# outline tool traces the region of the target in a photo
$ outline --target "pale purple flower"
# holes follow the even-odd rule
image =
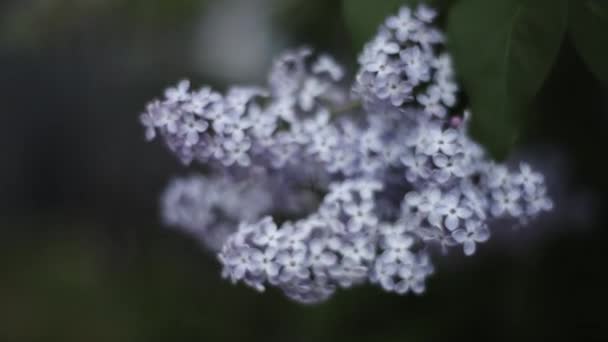
[[[506,184],[509,179],[509,173],[507,167],[503,165],[497,165],[493,164],[488,168],[487,175],[487,183],[488,187],[492,188],[492,189],[501,187],[506,185]]]
[[[156,138],[156,123],[154,118],[153,118],[151,113],[147,112],[140,114],[140,123],[144,126],[145,130],[145,136],[147,141],[150,141]]]
[[[386,54],[380,54],[374,59],[367,62],[364,66],[364,70],[377,74],[379,78],[383,79],[397,72],[397,69],[394,64],[389,58]]]
[[[450,107],[454,106],[456,103],[456,95],[458,90],[458,86],[454,82],[440,79],[437,84],[439,88],[441,101],[447,106]]]
[[[417,100],[424,108],[424,112],[431,116],[435,116],[439,118],[443,118],[447,115],[447,110],[445,106],[440,103],[441,99],[441,89],[437,86],[430,86],[426,93],[421,94],[417,96]]]
[[[492,196],[493,202],[491,209],[492,214],[495,216],[501,216],[506,213],[514,217],[518,217],[522,211],[519,201],[521,197],[520,191],[513,189],[507,189],[505,190],[496,190],[492,192]]]
[[[451,156],[447,156],[443,154],[437,154],[432,157],[434,165],[439,169],[434,170],[434,175],[436,180],[440,183],[445,183],[453,177],[459,178],[463,178],[466,173],[465,164],[466,162],[462,154],[456,154]]]
[[[481,222],[473,220],[467,220],[465,225],[466,229],[457,229],[452,232],[452,236],[456,242],[463,245],[464,252],[467,256],[474,255],[476,248],[476,243],[481,243],[485,242],[489,239],[490,235],[489,231]]]
[[[392,41],[392,36],[389,32],[385,30],[381,30],[379,34],[375,38],[372,42],[370,50],[372,53],[371,57],[372,59],[379,54],[386,54],[390,55],[398,53],[400,49],[399,45],[396,42]]]
[[[349,258],[357,262],[371,261],[375,256],[375,246],[371,240],[365,235],[357,235],[343,247],[342,253],[343,253],[345,257]]]
[[[254,233],[252,241],[259,246],[269,247],[274,249],[278,248],[280,242],[283,236],[282,231],[279,230],[277,226],[274,222],[271,217],[267,217],[258,223],[260,228]]]
[[[206,121],[199,118],[192,114],[187,114],[182,118],[183,122],[179,127],[179,134],[185,135],[185,142],[187,146],[191,146],[197,144],[199,141],[199,134],[204,132],[208,129],[209,125]]]
[[[412,16],[411,10],[406,7],[402,7],[399,12],[397,16],[390,17],[386,22],[386,26],[396,31],[396,36],[399,41],[404,42],[408,39],[409,35],[415,31],[420,27],[420,23],[415,19]]]
[[[309,244],[309,257],[311,264],[312,268],[325,268],[333,266],[337,263],[338,259],[337,255],[333,252],[328,249],[328,244],[325,240],[320,238],[316,238],[311,240]]]
[[[400,106],[407,100],[412,98],[412,86],[408,82],[404,80],[398,75],[392,73],[385,81],[379,85],[378,93],[378,97],[382,99],[388,99],[395,106]]]
[[[433,156],[440,152],[450,156],[454,154],[458,151],[458,141],[459,135],[457,131],[453,129],[442,130],[440,127],[433,127],[428,131],[427,140],[427,145],[425,151],[426,155]]]
[[[437,11],[430,7],[424,4],[422,4],[417,7],[415,14],[418,19],[422,21],[427,23],[431,23],[436,17],[437,15]]]
[[[271,283],[276,282],[276,278],[279,274],[280,269],[280,265],[276,259],[278,250],[273,248],[266,248],[263,252],[256,249],[253,250],[251,256],[251,260],[258,266],[255,268],[264,273]]]
[[[353,195],[353,188],[351,183],[332,183],[329,187],[330,192],[328,194],[325,199],[329,202],[340,201],[347,203],[352,202],[354,198]]]
[[[280,252],[277,256],[277,263],[281,266],[280,277],[281,281],[289,281],[294,278],[303,279],[308,278],[310,274],[308,267],[308,261],[306,257],[306,250],[295,250],[293,251],[286,251]]]
[[[189,87],[190,89],[190,82],[187,80],[182,80],[174,87],[168,88],[165,93],[166,102],[172,104],[188,101],[190,98]]]
[[[538,188],[533,195],[526,195],[525,199],[526,201],[526,214],[530,216],[534,216],[544,211],[548,211],[552,210],[554,205],[552,200],[548,197],[546,193],[546,189],[542,188]]]
[[[344,71],[342,67],[331,57],[327,55],[322,55],[312,67],[313,73],[318,74],[322,74],[327,73],[334,81],[338,81],[342,79],[344,75]]]
[[[305,82],[302,90],[299,97],[299,103],[302,109],[306,111],[312,110],[318,98],[327,91],[328,87],[325,83],[316,78],[308,78]]]
[[[416,85],[424,81],[428,81],[430,78],[430,66],[427,61],[428,57],[424,55],[420,48],[416,47],[412,47],[401,51],[400,56],[405,66],[405,71],[408,77],[408,81],[412,84]]]
[[[532,171],[531,167],[525,163],[520,163],[520,172],[516,174],[513,178],[513,184],[518,185],[523,187],[525,193],[530,194],[534,194],[537,185],[542,184],[544,180],[542,174],[538,173]]]
[[[472,211],[468,208],[461,204],[460,197],[460,193],[447,193],[443,198],[437,208],[438,213],[444,217],[444,224],[446,229],[453,231],[460,226],[462,220],[466,220],[472,216]]]
[[[251,159],[248,153],[252,145],[250,141],[246,140],[238,141],[227,139],[223,142],[223,147],[226,152],[226,158],[222,160],[223,164],[226,166],[234,165],[232,164],[236,163],[241,166],[245,167],[251,165]]]
[[[428,156],[421,154],[415,155],[411,154],[407,154],[401,158],[401,161],[406,168],[406,177],[409,182],[414,182],[420,178],[422,179],[426,179],[430,176],[431,172],[428,162],[429,159]]]
[[[414,257],[413,253],[410,250],[414,242],[413,238],[407,235],[402,235],[398,236],[392,236],[388,239],[384,239],[384,246],[385,250],[380,257],[382,258],[383,262],[395,263],[404,264],[411,263]]]
[[[374,206],[373,202],[369,201],[365,201],[358,204],[352,203],[348,203],[344,205],[344,211],[349,217],[348,226],[348,230],[353,233],[361,231],[365,227],[374,226],[379,221],[376,217],[373,212]]]

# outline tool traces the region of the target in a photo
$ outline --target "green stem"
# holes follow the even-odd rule
[[[330,112],[334,115],[338,115],[342,114],[358,109],[362,108],[362,104],[361,101],[356,100],[358,101],[352,101],[347,103],[341,107],[333,108]]]

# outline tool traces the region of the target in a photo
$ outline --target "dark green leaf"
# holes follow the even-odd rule
[[[591,71],[603,82],[608,83],[608,2],[596,0],[572,0],[570,7],[570,34],[573,42],[577,50]]]
[[[384,20],[389,16],[397,13],[399,8],[404,5],[415,6],[420,3],[432,4],[435,1],[411,0],[343,0],[343,11],[347,27],[352,38],[353,44],[357,50],[361,49],[367,41],[373,37]]]
[[[488,148],[495,157],[501,158],[506,155],[517,138],[519,130],[527,118],[524,114],[546,78],[557,56],[567,24],[567,0],[462,0],[456,3],[449,14],[448,23],[448,48],[453,55],[457,72],[463,82],[471,103],[473,116],[471,129],[474,137]]]

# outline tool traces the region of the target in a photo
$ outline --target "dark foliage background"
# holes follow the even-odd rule
[[[497,341],[566,339],[575,340],[608,340],[606,260],[606,235],[608,91],[600,76],[608,62],[599,58],[607,47],[608,29],[565,34],[533,100],[525,107],[530,112],[517,127],[517,141],[507,146],[512,155],[523,155],[543,169],[551,179],[557,202],[556,214],[523,231],[502,231],[472,259],[453,253],[440,261],[424,297],[399,297],[366,287],[342,292],[325,304],[309,307],[290,302],[273,290],[263,296],[243,287],[234,287],[220,278],[216,260],[186,236],[161,226],[158,214],[158,195],[172,176],[190,174],[158,144],[146,144],[137,118],[145,103],[182,76],[221,88],[230,82],[260,83],[275,51],[303,43],[334,53],[352,67],[366,27],[375,27],[385,14],[378,1],[350,0],[345,2],[322,0],[86,0],[6,0],[0,3],[0,286],[0,341],[438,341],[455,339]],[[248,46],[250,27],[227,34],[244,23],[255,28],[270,28],[255,50]],[[592,55],[581,55],[576,34],[585,36],[584,46],[601,47]],[[513,127],[496,124],[487,135],[511,136]],[[475,61],[480,51],[466,48],[458,53]],[[450,14],[458,6],[478,0],[445,2]],[[230,48],[219,60],[206,58],[225,46]],[[230,65],[219,62],[238,55],[247,57]],[[474,19],[466,20],[469,32],[477,32]],[[225,25],[215,34],[209,23]],[[489,34],[500,28],[487,26]],[[391,0],[388,9],[401,2]]]

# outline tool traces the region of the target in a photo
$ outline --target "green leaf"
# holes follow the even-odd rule
[[[504,158],[517,139],[519,131],[527,118],[525,114],[529,108],[531,102],[541,87],[557,57],[567,24],[567,0],[461,0],[454,5],[448,16],[448,48],[454,58],[456,70],[463,83],[471,103],[472,115],[471,131],[474,137],[488,148],[491,154],[498,158]]]
[[[608,2],[596,0],[572,0],[570,7],[570,19],[569,32],[573,42],[577,50],[594,75],[603,82],[608,83]]]
[[[342,3],[345,22],[351,36],[354,47],[359,51],[364,45],[368,41],[375,35],[379,27],[388,16],[397,14],[400,7],[406,5],[414,7],[421,3],[431,4],[435,1],[413,0],[343,0]]]

